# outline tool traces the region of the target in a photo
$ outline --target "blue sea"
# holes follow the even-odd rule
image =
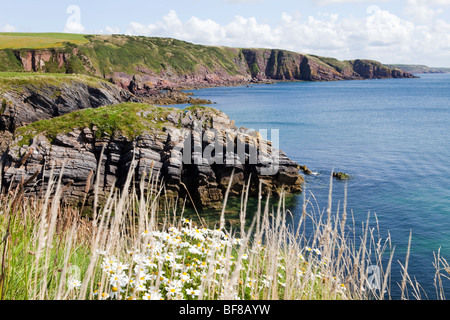
[[[436,299],[434,255],[440,249],[442,257],[450,258],[450,74],[422,74],[416,79],[395,79],[325,82],[288,82],[272,84],[257,84],[246,86],[211,88],[191,91],[196,97],[208,99],[218,103],[212,106],[223,111],[236,121],[236,125],[254,129],[279,129],[279,146],[290,158],[319,174],[306,176],[305,190],[289,208],[297,220],[302,212],[303,196],[315,195],[314,205],[324,209],[327,205],[331,171],[342,171],[352,175],[347,184],[347,211],[353,213],[357,229],[371,215],[371,226],[376,227],[375,214],[383,241],[390,235],[395,252],[392,264],[391,299],[399,299],[398,284],[401,280],[399,261],[404,264],[410,231],[412,233],[411,250],[408,272],[421,286],[422,299]],[[338,203],[343,203],[345,183],[333,180],[333,210],[336,214]],[[447,295],[450,294],[450,285],[447,280],[444,284]]]

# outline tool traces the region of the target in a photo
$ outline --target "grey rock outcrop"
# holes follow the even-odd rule
[[[234,173],[230,191],[230,196],[241,194],[244,184],[251,180],[250,192],[257,195],[260,183],[264,193],[278,193],[283,189],[289,192],[300,192],[303,180],[297,163],[289,159],[282,151],[272,148],[272,142],[263,139],[259,133],[236,127],[233,121],[224,113],[211,108],[197,107],[183,110],[175,108],[164,108],[164,112],[159,115],[159,125],[150,125],[136,137],[127,137],[119,133],[99,138],[95,127],[75,129],[65,134],[58,134],[52,141],[42,133],[38,133],[28,145],[20,143],[20,136],[14,140],[4,158],[3,185],[12,189],[23,181],[34,180],[23,187],[27,196],[44,195],[52,167],[55,175],[62,173],[62,181],[65,186],[64,199],[72,203],[80,202],[85,198],[91,202],[93,198],[95,184],[99,186],[98,192],[101,197],[106,197],[114,182],[116,187],[122,187],[130,171],[137,185],[143,179],[157,191],[163,184],[165,194],[182,198],[186,196],[188,190],[196,207],[217,207],[221,205],[233,171]],[[144,118],[159,108],[149,106],[138,115]],[[96,174],[99,167],[99,181],[95,181]]]
[[[0,121],[0,131],[8,131],[12,132],[18,127],[26,125],[39,120],[48,119],[82,109],[93,108],[129,101],[140,101],[128,91],[106,82],[98,79],[89,78],[90,81],[83,81],[81,75],[78,81],[75,76],[74,81],[64,81],[60,83],[50,83],[47,78],[44,83],[28,83],[16,85],[12,84],[6,89],[0,90],[0,100],[1,104]]]

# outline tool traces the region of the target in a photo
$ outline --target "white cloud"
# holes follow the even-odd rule
[[[336,4],[355,3],[372,2],[386,2],[386,0],[312,0],[314,4],[321,6],[331,5]],[[442,0],[444,1],[446,0]]]
[[[387,63],[422,63],[434,66],[447,66],[450,53],[450,23],[438,19],[429,21],[425,24],[420,24],[414,20],[407,20],[377,6],[368,6],[367,16],[362,18],[346,17],[342,18],[338,15],[324,13],[313,16],[303,17],[299,14],[282,13],[279,24],[275,26],[260,22],[254,17],[235,16],[228,24],[220,24],[213,20],[209,19],[204,20],[197,17],[192,17],[186,21],[181,21],[176,12],[172,10],[160,20],[149,25],[133,22],[129,24],[127,34],[138,35],[170,37],[197,43],[213,45],[222,45],[240,47],[260,47],[285,49],[294,51],[335,57],[341,59],[368,58],[377,60]]]
[[[434,2],[437,3],[443,2],[441,4],[445,2],[444,0],[438,1],[428,1],[428,2],[421,0],[407,0],[406,3],[407,3],[405,7],[404,12],[414,21],[418,23],[424,24],[429,23],[434,20],[437,16],[443,12],[442,8],[434,9],[429,6]],[[446,1],[449,3],[450,5],[450,1]]]
[[[120,32],[120,28],[116,27],[106,26],[105,31],[105,33],[110,34],[119,34]]]
[[[427,3],[433,5],[450,5],[450,0],[420,0],[420,2],[425,3],[423,4]]]
[[[70,15],[67,20],[64,28],[64,32],[69,33],[84,33],[86,29],[85,28],[81,23],[81,8],[75,5],[72,5],[67,8],[66,13]]]
[[[85,28],[82,24],[74,23],[66,23],[65,27],[64,28],[64,32],[67,33],[84,33],[86,29]]]
[[[261,2],[264,0],[224,0],[225,2],[232,3],[250,3]]]
[[[17,28],[9,24],[7,24],[2,27],[0,27],[0,32],[14,32],[18,29]]]

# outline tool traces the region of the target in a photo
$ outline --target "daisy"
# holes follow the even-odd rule
[[[109,294],[105,292],[103,292],[100,296],[100,298],[104,300],[109,298]]]
[[[119,288],[115,287],[112,287],[111,290],[110,298],[113,299],[117,299],[119,295]]]
[[[67,282],[68,288],[70,290],[77,289],[81,286],[81,282],[78,280],[72,277],[70,278],[69,278]]]
[[[200,290],[196,290],[191,287],[192,288],[190,288],[186,290],[186,294],[192,297],[193,298],[198,297],[199,293],[200,295]]]
[[[181,294],[181,288],[180,288],[177,286],[169,286],[167,289],[167,297],[169,297],[170,298],[175,296]]]
[[[205,239],[203,235],[203,234],[202,230],[195,228],[191,233],[191,235],[194,239],[202,241],[206,240]]]
[[[103,262],[101,266],[101,268],[104,272],[109,273],[112,271],[113,271],[113,269],[109,263]]]
[[[152,279],[152,276],[149,274],[140,274],[138,280],[139,283],[143,284]]]
[[[174,269],[175,270],[182,270],[183,268],[183,264],[181,263],[176,263],[172,261],[170,263],[170,267]]]
[[[150,235],[150,232],[147,230],[146,230],[141,233],[141,237],[145,237]]]
[[[117,264],[116,271],[117,272],[122,272],[128,269],[128,265],[126,264],[124,264],[120,262]]]
[[[180,277],[181,281],[187,283],[189,283],[191,280],[189,274],[187,272],[183,272]]]
[[[194,254],[202,254],[202,251],[195,247],[191,246],[190,247],[188,250],[189,253]]]
[[[146,287],[141,283],[137,285],[135,289],[136,291],[137,292],[146,291]]]

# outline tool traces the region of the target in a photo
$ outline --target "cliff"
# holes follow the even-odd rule
[[[253,81],[290,80],[317,81],[325,81],[382,78],[414,77],[407,72],[389,68],[376,61],[366,60],[340,61],[336,59],[304,54],[279,49],[249,49],[198,45],[174,39],[141,37],[117,35],[86,35],[84,43],[59,42],[52,47],[37,49],[24,48],[18,45],[0,50],[0,71],[20,71],[78,73],[105,78],[123,88],[131,90],[137,86],[142,88],[138,93],[145,94],[154,89],[215,86],[241,84]],[[9,43],[14,43],[13,38]]]
[[[43,196],[53,167],[55,174],[61,174],[64,185],[64,198],[66,202],[79,203],[86,197],[87,201],[93,201],[94,187],[98,183],[100,197],[105,198],[112,185],[122,188],[129,170],[138,184],[143,178],[149,186],[158,189],[161,184],[165,185],[164,192],[167,196],[184,198],[188,189],[196,207],[220,207],[232,173],[231,195],[241,195],[245,182],[251,181],[250,194],[257,194],[261,183],[263,193],[279,193],[283,188],[288,192],[300,192],[303,180],[297,163],[288,159],[282,151],[272,148],[272,143],[263,139],[258,133],[242,128],[238,129],[226,114],[214,109],[205,107],[190,107],[185,109],[156,107],[138,103],[123,103],[112,106],[76,111],[57,118],[39,121],[18,129],[9,149],[3,156],[3,186],[14,187],[27,180],[24,188],[26,196]]]
[[[394,69],[399,69],[412,74],[416,74],[437,73],[450,73],[450,68],[440,67],[431,67],[424,65],[418,65],[396,64],[389,64],[385,66],[387,66]]]
[[[70,75],[26,74],[18,73],[0,77],[0,100],[1,104],[0,115],[0,131],[8,131],[13,132],[16,128],[39,120],[51,118],[69,113],[76,110],[99,107],[129,101],[139,101],[129,91],[120,88],[109,82],[96,78],[80,75]]]

